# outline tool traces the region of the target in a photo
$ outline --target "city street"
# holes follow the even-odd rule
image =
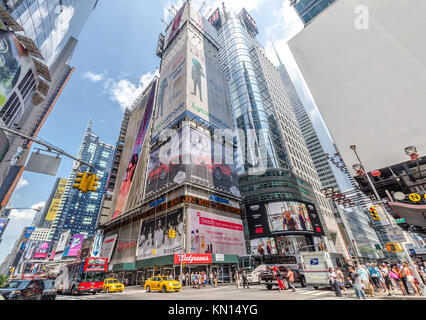
[[[315,290],[313,287],[297,288],[295,294],[289,290],[284,292],[280,292],[276,289],[270,291],[262,286],[256,285],[246,289],[236,289],[235,286],[223,286],[215,288],[209,287],[199,289],[189,288],[184,288],[181,292],[164,294],[160,292],[154,292],[148,293],[141,288],[137,287],[126,288],[124,292],[120,293],[101,293],[96,295],[86,294],[78,296],[64,295],[58,295],[57,300],[217,300],[221,301],[234,300],[245,300],[249,301],[258,300],[350,300],[357,299],[353,289],[348,289],[348,293],[341,298],[336,298],[333,291],[326,289]],[[393,297],[389,297],[383,294],[376,295],[376,298],[367,298],[367,300],[411,300],[426,299],[425,297],[404,297],[398,293]]]

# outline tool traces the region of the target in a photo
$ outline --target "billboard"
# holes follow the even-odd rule
[[[61,178],[57,187],[49,208],[45,218],[46,221],[53,221],[55,217],[64,192],[68,180],[66,179]],[[63,249],[62,250],[58,250],[58,251],[62,251]]]
[[[246,213],[250,236],[250,239],[262,238],[289,234],[293,235],[302,234],[310,234],[316,236],[323,236],[324,232],[315,206],[311,204],[299,202],[288,202],[281,201],[277,202],[268,202],[246,205]]]
[[[35,67],[33,61],[26,50],[19,41],[17,37],[11,32],[0,28],[0,105],[0,112],[2,112],[4,107],[15,91],[15,90],[30,70],[34,74],[36,74]],[[25,95],[26,97],[30,96],[30,93],[26,92]],[[35,86],[31,91],[35,92]]]
[[[30,241],[27,241],[23,257],[24,257],[24,260],[30,260],[33,256],[34,255],[37,248],[37,246],[38,242],[33,240],[28,240]]]
[[[71,232],[72,231],[68,230],[66,231],[61,233],[57,246],[56,250],[57,252],[61,252],[65,250],[65,248],[70,240]]]
[[[137,256],[137,260],[140,260],[155,257],[163,256],[181,252],[183,232],[184,232],[183,225],[183,208],[180,208],[160,217],[143,221],[141,225],[141,229],[138,242]],[[176,238],[168,238],[168,230],[176,230]]]
[[[177,13],[173,21],[169,26],[166,31],[164,49],[168,48],[167,47],[177,34],[187,20],[188,14],[187,8],[187,4],[185,1],[185,3]]]
[[[242,221],[239,219],[231,218],[207,212],[189,209],[187,218],[188,224],[188,229],[187,246],[189,253],[202,254],[226,254],[245,255],[246,251],[244,234]]]
[[[2,236],[3,232],[4,232],[9,220],[10,219],[0,219],[0,237]]]
[[[191,5],[190,8],[190,19],[191,23],[197,27],[204,35],[210,39],[213,43],[218,44],[218,35],[217,31],[207,19],[203,17],[200,13],[195,7]]]
[[[35,227],[27,227],[24,234],[24,237],[29,238],[34,231],[35,229]]]
[[[213,14],[212,14],[208,20],[211,25],[217,30],[219,30],[221,27],[222,29],[222,20],[220,12],[220,8],[217,8]]]
[[[154,103],[156,88],[157,81],[155,80],[152,85],[148,100],[145,109],[137,135],[135,141],[132,153],[129,160],[127,168],[122,181],[115,209],[112,217],[113,219],[117,217],[123,213],[125,209],[129,192],[132,185],[134,175],[143,146],[148,129],[152,114]]]
[[[243,20],[246,27],[249,31],[250,32],[257,35],[258,33],[258,28],[256,23],[249,13],[247,11],[244,7],[241,12]]]
[[[250,254],[255,255],[273,255],[278,254],[278,252],[274,238],[258,238],[256,239],[252,239],[250,242]]]
[[[109,236],[105,237],[101,248],[101,252],[100,256],[104,258],[108,258],[108,261],[111,261],[111,259],[113,251],[117,238],[118,234],[116,234]]]
[[[73,257],[78,255],[78,254],[81,249],[84,236],[85,235],[78,234],[73,236],[71,242],[68,252],[67,256],[69,257]]]
[[[48,257],[50,245],[50,242],[44,241],[39,241],[37,244],[37,248],[34,253],[33,258],[42,258],[44,259]]]
[[[168,141],[157,148],[151,151],[149,158],[147,181],[145,191],[147,197],[153,196],[158,192],[175,185],[180,185],[186,181],[199,184],[236,197],[241,196],[238,186],[238,180],[236,162],[234,155],[233,145],[216,141],[211,137],[185,124],[179,131],[174,132]]]

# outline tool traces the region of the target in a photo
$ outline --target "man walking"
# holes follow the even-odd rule
[[[366,299],[366,297],[362,287],[362,283],[359,275],[354,269],[353,267],[349,267],[349,271],[350,273],[348,278],[351,282],[351,283],[354,288],[356,296],[359,299]]]
[[[247,285],[247,289],[249,289],[248,279],[247,278],[247,274],[245,270],[244,270],[242,274],[243,286],[244,290]]]
[[[289,284],[292,289],[293,292],[297,292],[296,291],[294,283],[295,279],[294,281],[294,274],[292,270],[290,269],[288,269],[287,276],[286,276],[288,280]]]

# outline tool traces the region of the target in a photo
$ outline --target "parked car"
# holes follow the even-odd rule
[[[105,279],[103,286],[103,291],[106,291],[107,293],[112,292],[123,292],[124,290],[124,284],[120,283],[117,279]]]
[[[265,270],[260,273],[259,277],[260,283],[266,285],[267,289],[271,290],[273,286],[278,286],[278,282],[273,272],[273,268],[276,267],[281,279],[283,279],[284,284],[287,290],[289,287],[289,283],[287,279],[288,270],[290,269],[293,270],[295,283],[299,283],[302,287],[306,287],[306,281],[301,269],[299,268],[285,266],[281,265],[275,266],[267,266]]]
[[[57,290],[54,285],[54,280],[43,280],[44,286],[44,288],[42,296],[42,300],[55,300],[57,295]]]
[[[41,300],[43,294],[44,284],[42,280],[12,280],[4,286],[0,288],[0,294],[7,300]]]

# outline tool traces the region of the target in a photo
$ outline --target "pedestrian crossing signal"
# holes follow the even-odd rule
[[[372,215],[373,220],[380,220],[380,218],[377,212],[375,207],[371,207],[369,211],[370,211],[371,217]]]

